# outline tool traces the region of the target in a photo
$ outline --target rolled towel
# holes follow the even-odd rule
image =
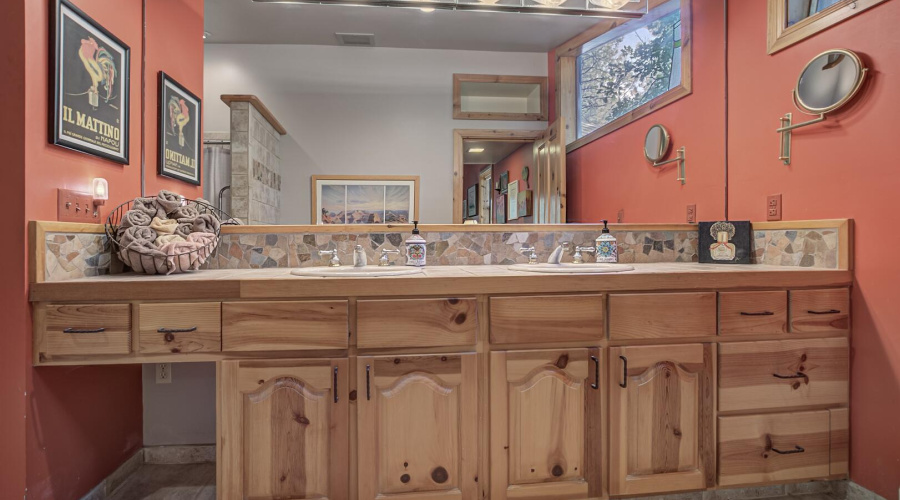
[[[119,239],[120,250],[119,255],[122,261],[136,272],[148,274],[159,274],[167,272],[165,253],[156,248],[155,241],[158,235],[153,229],[143,226],[132,226],[124,231]]]
[[[187,240],[185,238],[177,234],[160,234],[156,239],[155,243],[157,247],[161,247],[167,244],[175,242],[183,242]]]
[[[202,261],[200,251],[203,247],[199,243],[187,241],[181,242],[173,242],[160,247],[160,251],[166,254],[167,275],[177,272],[182,272],[199,268]]]
[[[136,251],[143,249],[147,249],[156,250],[155,241],[158,235],[154,229],[144,226],[133,226],[124,230],[119,239],[119,247],[125,249],[132,249]]]
[[[165,212],[158,204],[156,198],[151,198],[143,197],[141,198],[136,198],[132,204],[132,210],[137,210],[143,212],[152,218],[155,217],[165,218]]]
[[[210,255],[215,248],[215,244],[217,237],[214,233],[193,232],[187,237],[187,241],[197,243],[200,247],[199,252],[202,260],[205,261]]]
[[[158,216],[152,219],[149,227],[155,231],[160,234],[174,234],[178,225],[178,221],[173,219],[160,219]]]
[[[218,233],[220,226],[220,222],[213,214],[202,214],[195,218],[193,222],[192,232],[209,233]]]
[[[179,207],[168,216],[173,219],[188,219],[192,220],[199,216],[200,214],[199,210],[194,206],[188,205]]]
[[[173,212],[180,207],[184,206],[185,202],[184,197],[176,193],[162,189],[158,194],[156,200],[159,206],[167,215]]]
[[[193,219],[180,219],[174,233],[186,239],[191,233],[193,228]]]
[[[119,224],[119,229],[126,229],[135,226],[149,226],[152,220],[152,218],[146,213],[144,211],[131,209],[133,210],[126,211]]]

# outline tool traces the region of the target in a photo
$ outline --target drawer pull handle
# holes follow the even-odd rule
[[[369,400],[371,399],[370,384],[370,365],[366,364],[366,399]]]
[[[790,375],[773,374],[773,377],[780,379],[795,379],[802,378],[807,380],[808,382],[808,376],[805,374],[801,372],[797,372],[796,374]]]
[[[618,357],[622,360],[623,364],[623,373],[622,382],[618,383],[621,388],[627,388],[627,359],[625,356],[621,355]]]
[[[772,451],[778,454],[784,455],[800,453],[806,452],[804,448],[796,444],[794,450],[789,450],[785,451],[777,449],[773,447],[771,450]]]
[[[186,333],[193,332],[197,331],[198,327],[194,326],[194,327],[179,329],[159,328],[157,333]]]
[[[769,311],[762,311],[760,312],[740,312],[740,315],[745,316],[772,316],[776,313]]]
[[[841,311],[836,309],[831,309],[829,310],[820,311],[812,310],[808,310],[808,314],[819,315],[824,315],[837,314],[841,313]]]
[[[92,333],[103,333],[106,329],[102,327],[93,329],[86,329],[70,328],[72,327],[63,329],[63,333],[83,334]]]
[[[338,403],[339,399],[338,392],[338,373],[339,369],[337,365],[333,369],[333,399],[334,403]]]
[[[595,363],[595,381],[591,384],[591,388],[597,390],[599,389],[600,369],[600,365],[598,357],[594,356],[590,356],[591,360]]]

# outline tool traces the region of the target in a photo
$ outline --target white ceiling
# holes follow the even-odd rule
[[[523,145],[523,143],[519,142],[485,141],[468,141],[464,141],[463,156],[463,164],[495,164],[500,162]],[[470,153],[469,150],[473,148],[484,148],[484,151],[480,153]]]
[[[205,0],[204,7],[205,30],[211,34],[206,43],[335,45],[337,45],[335,33],[373,33],[377,46],[388,47],[496,51],[505,52],[547,52],[598,22],[597,18],[438,10],[427,14],[416,9],[322,5],[271,4],[255,3],[250,0]]]

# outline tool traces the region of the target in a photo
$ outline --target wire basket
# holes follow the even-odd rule
[[[239,224],[225,212],[203,201],[184,199],[184,205],[195,207],[200,215],[211,214],[220,221],[220,226],[214,232],[214,238],[208,243],[202,246],[191,250],[170,254],[153,253],[146,248],[125,248],[120,243],[118,235],[118,229],[125,213],[132,209],[133,201],[126,202],[113,209],[107,218],[104,230],[123,263],[137,273],[150,274],[176,274],[198,269],[215,251],[220,240],[220,229],[222,225],[234,225]]]

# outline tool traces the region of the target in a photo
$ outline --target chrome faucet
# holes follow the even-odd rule
[[[548,263],[557,265],[561,264],[561,261],[565,253],[567,253],[571,243],[566,241],[562,241],[559,245],[550,255],[548,259]]]
[[[528,257],[528,264],[537,264],[537,255],[534,246],[528,247],[523,247],[518,250],[519,253]]]
[[[333,249],[331,250],[321,250],[318,252],[320,256],[326,256],[330,255],[332,257],[329,261],[329,267],[340,267],[341,263],[339,259],[337,249]]]
[[[596,248],[592,246],[576,246],[576,250],[573,257],[574,259],[573,264],[583,264],[584,262],[582,252],[591,253],[596,253]]]
[[[367,259],[366,254],[362,245],[356,245],[354,249],[353,258],[353,267],[359,268],[366,267],[367,263]]]
[[[379,260],[379,266],[390,266],[390,261],[388,255],[391,254],[400,254],[400,250],[382,249],[381,252],[381,256]]]

